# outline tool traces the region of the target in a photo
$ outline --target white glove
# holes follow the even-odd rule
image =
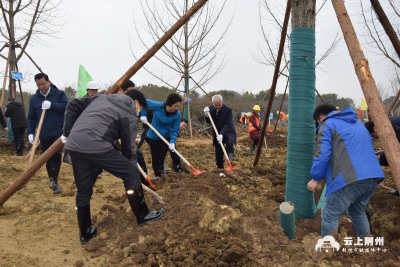
[[[174,143],[170,143],[169,147],[170,151],[174,152],[175,150],[175,144]]]
[[[223,135],[218,135],[217,137],[217,141],[220,142],[224,141],[223,140]]]
[[[62,134],[61,139],[62,143],[65,144],[66,143],[68,138],[63,135]]]
[[[145,116],[141,116],[140,119],[141,122],[145,124],[148,122],[147,117]]]
[[[208,106],[204,108],[204,112],[206,117],[208,117],[208,112],[209,114],[210,110]]]
[[[33,134],[29,134],[28,137],[29,141],[33,146],[34,142],[34,135]]]
[[[42,110],[45,110],[50,109],[51,105],[51,102],[47,100],[46,100],[42,102]]]

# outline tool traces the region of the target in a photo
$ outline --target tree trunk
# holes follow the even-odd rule
[[[372,6],[375,11],[378,18],[381,24],[389,38],[392,43],[394,48],[397,53],[397,54],[400,59],[400,41],[396,32],[393,28],[381,5],[380,6],[379,0],[370,0]]]
[[[9,0],[9,12],[10,38],[10,45],[9,49],[11,49],[10,52],[10,57],[9,78],[9,97],[15,100],[16,98],[16,80],[12,78],[12,72],[16,71],[16,65],[17,63],[15,45],[16,45],[15,40],[15,32],[14,13],[13,0]]]
[[[393,176],[397,186],[400,190],[400,145],[397,139],[392,126],[386,112],[374,80],[370,71],[368,61],[365,57],[348,14],[342,0],[332,0],[332,3],[339,21],[348,49],[354,65],[355,70],[361,86],[379,137],[381,143],[388,161]]]
[[[191,138],[192,141],[193,139],[192,128],[190,114],[190,104],[189,97],[190,99],[189,80],[189,75],[190,77],[189,70],[189,41],[188,37],[189,33],[188,27],[189,19],[184,26],[185,46],[185,63],[184,67],[185,91],[185,96],[186,100],[184,104],[184,118],[188,121],[188,125]],[[185,13],[187,13],[188,9],[189,1],[187,0],[185,2]]]
[[[315,134],[315,125],[313,119],[313,114],[315,105],[315,14],[316,0],[292,0],[292,25],[290,53],[290,65],[289,104],[290,123],[288,125],[288,141],[287,156],[286,179],[286,191],[285,200],[294,202],[296,217],[302,219],[315,217],[317,209],[315,203],[314,193],[307,190],[307,183],[311,180],[310,171],[313,162]]]
[[[314,0],[292,0],[292,29],[297,28],[308,28],[315,29],[315,15],[316,1]]]

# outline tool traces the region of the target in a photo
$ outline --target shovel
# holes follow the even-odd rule
[[[137,166],[140,172],[149,184],[152,189],[156,191],[157,190],[155,186],[151,181],[148,176],[137,162]]]
[[[224,146],[223,145],[222,141],[218,143],[220,144],[224,154],[227,162],[229,166],[224,168],[228,171],[232,171],[232,165],[232,164],[228,156]],[[207,113],[209,118],[211,122],[216,135],[219,135],[218,131],[214,123],[210,113],[208,111]],[[238,167],[236,166],[233,167],[234,169],[238,169]]]
[[[198,175],[202,173],[201,171],[196,169],[176,150],[178,149],[174,149],[174,153],[176,153],[184,162],[186,164],[193,170],[193,175]],[[153,127],[150,123],[146,122],[146,125],[150,127],[160,138],[162,140],[168,145],[169,145],[169,142]]]
[[[29,161],[29,166],[32,165],[33,159],[34,159],[35,151],[38,145],[39,141],[39,137],[42,126],[46,111],[46,109],[43,109],[41,115],[37,130],[36,131],[34,142],[33,146],[32,147],[30,156]]]

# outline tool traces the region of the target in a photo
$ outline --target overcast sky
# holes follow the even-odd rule
[[[61,20],[65,21],[64,31],[59,33],[58,40],[48,40],[52,44],[46,47],[38,44],[28,47],[27,51],[44,71],[49,75],[53,83],[62,88],[68,85],[76,85],[79,65],[83,65],[95,80],[99,82],[102,86],[111,85],[125,73],[135,62],[129,47],[131,42],[134,51],[140,56],[146,51],[138,40],[134,28],[132,13],[140,24],[144,24],[139,0],[118,0],[114,1],[98,0],[64,0],[60,11],[66,15]],[[258,0],[229,0],[215,34],[221,32],[234,13],[233,22],[225,39],[223,50],[225,54],[226,65],[223,71],[203,88],[207,91],[225,89],[234,90],[238,92],[250,91],[255,93],[269,88],[271,84],[273,69],[259,64],[254,61],[253,56],[258,53],[258,45],[261,40],[259,33],[258,16]],[[322,93],[336,93],[343,97],[350,97],[358,104],[363,95],[344,41],[343,39],[323,70],[317,70],[317,89]],[[329,0],[320,15],[316,26],[317,38],[317,54],[321,53],[327,47],[339,28],[332,5]],[[387,61],[379,58],[364,48],[364,52],[369,60],[371,69],[376,82],[387,82],[390,69]],[[345,3],[357,32],[361,32],[361,21],[359,15],[358,0],[347,0]],[[138,85],[151,83],[161,85],[163,84],[143,70],[141,70],[131,79]],[[153,58],[145,65],[155,73],[170,76],[169,71]],[[36,73],[37,69],[24,58],[22,67],[32,73]],[[32,78],[22,85],[24,90],[34,91],[36,88]],[[285,87],[282,82],[278,84],[277,92],[282,93]],[[364,38],[359,36],[361,43],[365,42]],[[218,4],[223,1],[209,1]],[[179,80],[172,80],[173,85]]]

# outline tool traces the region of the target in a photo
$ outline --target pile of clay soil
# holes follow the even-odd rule
[[[0,266],[203,266],[316,266],[398,266],[400,251],[400,227],[397,222],[400,210],[400,198],[389,195],[382,189],[378,189],[371,201],[375,211],[371,222],[372,236],[385,238],[385,252],[352,252],[316,252],[315,246],[320,238],[321,219],[319,211],[314,219],[296,220],[296,239],[288,240],[280,226],[278,209],[285,196],[286,156],[286,134],[282,132],[268,136],[268,150],[263,150],[258,167],[252,168],[254,156],[249,150],[251,142],[247,136],[239,137],[235,155],[241,169],[230,172],[215,170],[215,154],[209,138],[191,140],[185,137],[180,137],[177,147],[195,167],[204,173],[197,176],[186,174],[179,175],[171,173],[162,177],[156,185],[158,189],[157,193],[165,198],[165,204],[160,204],[150,195],[146,193],[146,202],[151,209],[166,208],[164,218],[139,227],[126,199],[121,181],[107,173],[103,173],[97,182],[91,204],[93,224],[98,227],[99,235],[83,246],[79,244],[76,217],[74,206],[75,188],[71,167],[63,164],[60,184],[64,194],[55,197],[49,188],[45,168],[41,169],[30,182],[0,209]],[[7,187],[26,167],[26,161],[20,157],[10,156],[11,147],[0,146],[0,189]],[[340,232],[334,236],[343,248],[345,236],[355,237],[351,222],[344,215],[340,222]],[[147,143],[143,148],[149,170],[152,166]],[[384,185],[394,187],[390,173],[386,167],[387,180]],[[316,196],[318,200],[323,184],[320,184]]]

